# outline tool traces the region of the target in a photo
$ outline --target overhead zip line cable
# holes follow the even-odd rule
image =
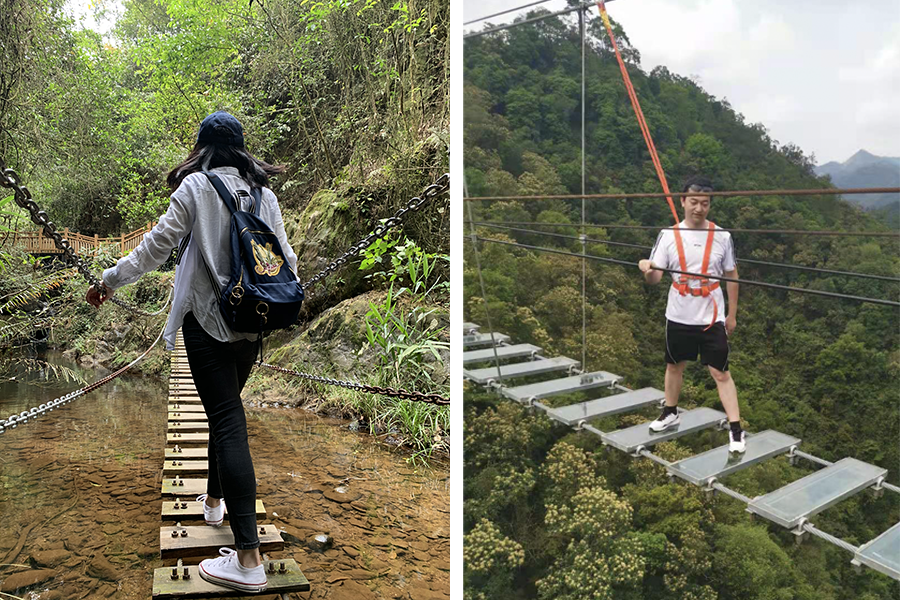
[[[837,293],[748,280],[723,277],[711,275],[701,275],[705,278],[726,282],[742,284],[833,298],[851,300],[900,308],[900,302]],[[537,251],[580,258],[584,257],[596,261],[622,265],[634,268],[636,264],[632,261],[576,253],[555,249],[512,242],[476,236],[475,239],[485,242],[522,248]],[[654,270],[688,276],[701,277],[699,273],[657,267],[653,267]]]
[[[608,245],[626,247],[644,250],[652,250],[651,246],[591,238],[585,238],[581,236],[573,236],[536,230],[516,228],[487,222],[475,222],[474,225],[497,229],[501,229],[550,237]],[[737,263],[742,263],[815,272],[824,274],[848,276],[900,283],[900,278],[863,273],[825,269],[782,263],[778,263],[748,259],[737,259]],[[574,228],[577,225],[569,225]]]

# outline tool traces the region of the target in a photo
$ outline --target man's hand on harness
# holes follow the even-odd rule
[[[102,281],[99,289],[95,288],[93,285],[89,287],[85,297],[87,302],[96,308],[100,308],[103,303],[114,295],[115,290],[106,286]]]

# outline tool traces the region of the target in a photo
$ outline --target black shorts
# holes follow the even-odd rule
[[[729,346],[724,323],[718,322],[707,330],[705,325],[687,325],[666,320],[666,348],[665,357],[666,363],[675,364],[685,361],[695,361],[699,352],[701,364],[711,366],[720,371],[728,371]]]

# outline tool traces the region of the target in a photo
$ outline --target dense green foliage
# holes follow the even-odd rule
[[[200,120],[214,110],[228,110],[242,121],[249,151],[268,162],[287,165],[287,171],[273,182],[291,242],[300,257],[299,276],[305,281],[391,215],[449,168],[449,5],[441,0],[329,0],[314,3],[289,0],[124,0],[124,11],[108,37],[80,27],[64,13],[64,0],[1,0],[0,5],[0,156],[16,171],[57,226],[89,235],[120,235],[164,213],[169,195],[164,176],[192,149]],[[402,230],[410,243],[395,251],[406,261],[403,247],[431,258],[427,290],[415,290],[415,314],[449,313],[448,263],[434,258],[449,254],[448,200],[444,197],[405,218]],[[387,280],[363,277],[352,265],[331,276],[305,308],[301,321],[309,321],[323,310],[367,290],[390,287]],[[82,300],[84,282],[72,277],[52,299],[45,294],[9,317],[23,334],[49,302],[57,313]],[[6,192],[0,193],[0,227],[34,229]],[[0,294],[19,294],[44,275],[23,264],[0,290]],[[0,249],[0,265],[17,265],[18,251],[7,242]],[[79,326],[53,337],[60,346],[77,346]],[[389,328],[380,339],[388,347],[404,334]],[[428,383],[395,379],[390,385],[420,389]],[[418,416],[446,422],[447,408]],[[447,342],[447,318],[431,335]],[[447,393],[445,380],[426,391]],[[45,330],[69,321],[63,320],[40,323]]]
[[[600,452],[599,438],[557,425],[478,388],[467,388],[465,410],[465,524],[470,556],[481,561],[466,569],[466,598],[579,598],[728,600],[889,598],[900,594],[897,582],[870,570],[853,573],[848,552],[814,538],[799,547],[779,526],[750,522],[742,503],[726,497],[711,499],[689,484],[667,482],[661,466],[614,452]],[[897,310],[886,307],[743,286],[730,360],[745,426],[751,431],[774,429],[802,438],[804,451],[832,461],[850,456],[888,468],[890,482],[900,481],[900,357]],[[517,343],[535,343],[549,356],[586,357],[586,370],[606,370],[624,376],[627,387],[662,386],[666,286],[645,286],[635,264],[650,251],[588,241],[586,253],[635,262],[634,268],[587,261],[585,297],[586,339],[582,339],[582,260],[491,243],[479,243],[480,273],[470,243],[465,248],[464,319],[509,335]],[[576,24],[557,18],[466,41],[464,129],[467,194],[471,196],[578,194],[581,190],[581,45]],[[693,174],[706,173],[720,190],[828,188],[800,148],[775,143],[762,125],[748,123],[726,103],[707,94],[697,83],[660,67],[647,74],[640,68],[638,52],[620,29],[617,36],[671,187]],[[659,192],[659,185],[599,19],[587,24],[591,33],[586,66],[586,193]],[[896,239],[734,234],[738,257],[897,277],[900,266]],[[727,228],[886,230],[874,217],[833,196],[786,196],[714,198],[709,218]],[[572,239],[480,226],[479,236],[580,253],[581,201],[531,199],[472,202],[475,220],[554,223],[571,226],[518,226],[577,237]],[[898,521],[900,506],[896,493],[877,499],[866,492],[814,517],[817,527],[859,546]],[[741,278],[897,301],[897,284],[739,264]],[[673,219],[663,198],[648,200],[587,200],[586,223],[665,226]],[[791,466],[781,457],[723,479],[726,485],[753,498],[812,472],[808,463]],[[721,408],[713,379],[695,363],[687,372],[680,406]],[[653,447],[665,459],[676,460],[725,443],[725,432],[710,432]],[[652,246],[657,230],[587,228],[588,238]],[[637,414],[591,423],[604,431],[653,419],[656,409]],[[489,545],[500,543],[505,551],[487,561]],[[559,405],[590,397],[547,399]]]

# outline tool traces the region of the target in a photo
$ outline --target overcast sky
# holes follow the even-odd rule
[[[67,13],[81,23],[83,27],[93,29],[102,34],[107,34],[115,24],[116,18],[125,11],[120,0],[66,0],[65,9]]]
[[[881,156],[900,156],[900,0],[867,0],[860,2],[821,0],[615,0],[606,4],[611,17],[621,23],[632,44],[641,52],[642,68],[647,72],[660,63],[679,75],[694,76],[709,94],[725,99],[751,123],[761,122],[780,144],[795,143],[807,154],[814,153],[817,165],[833,160],[843,162],[860,148]],[[532,2],[534,0],[464,0],[464,22]],[[509,23],[528,9],[489,20],[493,24]],[[553,0],[540,6],[552,11],[567,7],[564,0]],[[464,27],[466,32],[483,28],[484,22]]]

